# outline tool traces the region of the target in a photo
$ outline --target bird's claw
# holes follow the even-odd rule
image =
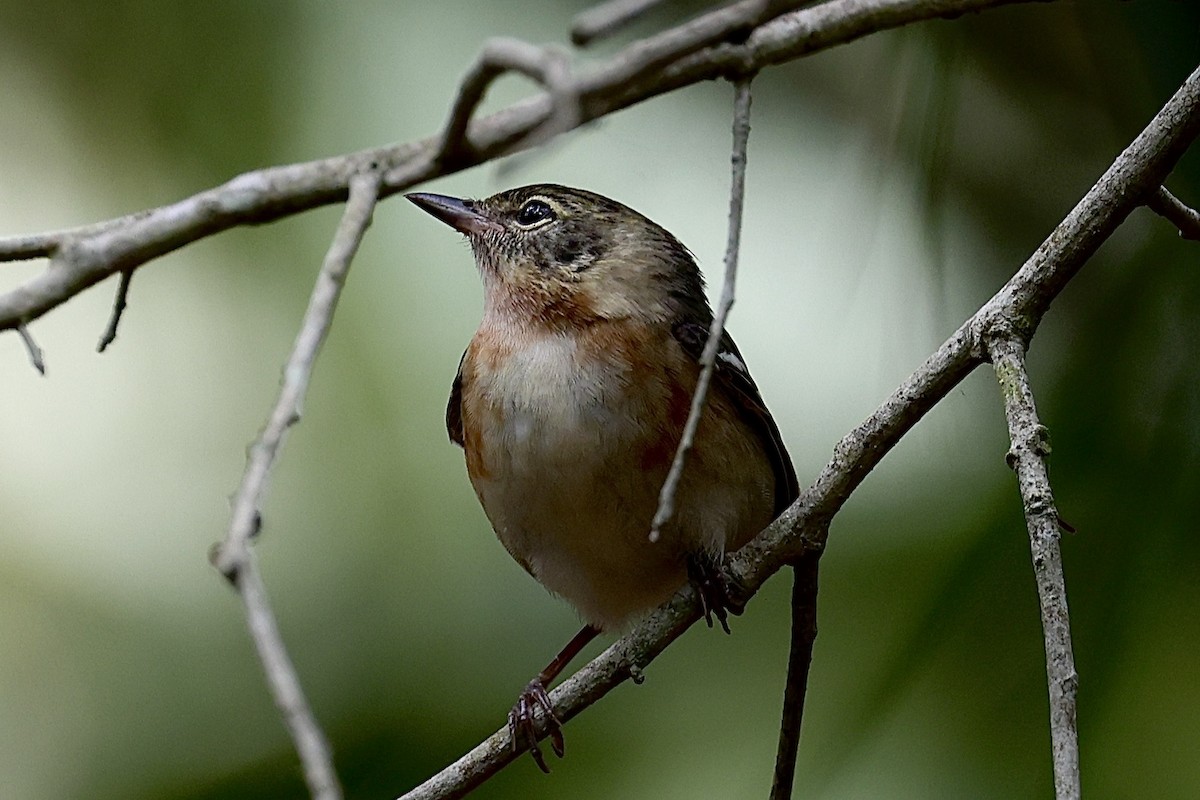
[[[700,599],[703,616],[709,628],[713,628],[713,617],[717,619],[725,633],[729,635],[728,614],[740,616],[744,610],[744,603],[738,600],[730,579],[722,569],[720,563],[710,555],[706,554],[688,556],[687,565],[689,580],[696,589]]]
[[[508,715],[508,727],[514,753],[519,751],[521,743],[526,744],[535,762],[543,772],[549,774],[550,770],[539,746],[536,722],[536,714],[539,707],[542,712],[553,751],[560,759],[566,751],[561,722],[556,715],[544,684],[536,679],[526,686]]]

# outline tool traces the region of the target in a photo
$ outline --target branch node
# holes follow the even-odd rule
[[[1049,430],[1044,424],[1037,423],[1031,432],[1029,446],[1032,452],[1039,457],[1045,459],[1051,454],[1051,450]]]
[[[36,343],[26,324],[20,323],[15,327],[24,344],[33,367],[43,376],[47,373],[42,350]]]
[[[238,585],[238,578],[245,560],[245,554],[244,550],[240,555],[234,552],[235,548],[229,542],[217,542],[210,547],[208,557],[210,564],[236,589]]]

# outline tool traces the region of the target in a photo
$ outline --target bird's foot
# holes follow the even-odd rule
[[[687,556],[687,569],[689,580],[696,589],[699,596],[704,617],[708,627],[712,628],[714,616],[718,621],[726,634],[730,633],[728,622],[728,614],[739,616],[743,613],[745,605],[735,584],[722,568],[722,559],[705,552]]]
[[[543,772],[548,774],[550,770],[539,746],[536,721],[537,709],[541,709],[553,751],[559,758],[563,757],[565,750],[561,722],[555,714],[545,686],[540,680],[535,679],[524,688],[508,716],[508,727],[514,753],[518,750],[521,743],[527,744],[529,751],[535,762]]]

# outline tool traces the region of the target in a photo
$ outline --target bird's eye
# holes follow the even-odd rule
[[[526,202],[520,209],[516,217],[516,221],[520,226],[531,227],[544,220],[554,219],[554,210],[546,202],[537,199],[533,199]]]

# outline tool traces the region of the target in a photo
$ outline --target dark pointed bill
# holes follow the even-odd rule
[[[409,193],[404,196],[423,210],[464,234],[483,234],[489,231],[499,230],[503,227],[476,209],[472,201],[431,193]]]

